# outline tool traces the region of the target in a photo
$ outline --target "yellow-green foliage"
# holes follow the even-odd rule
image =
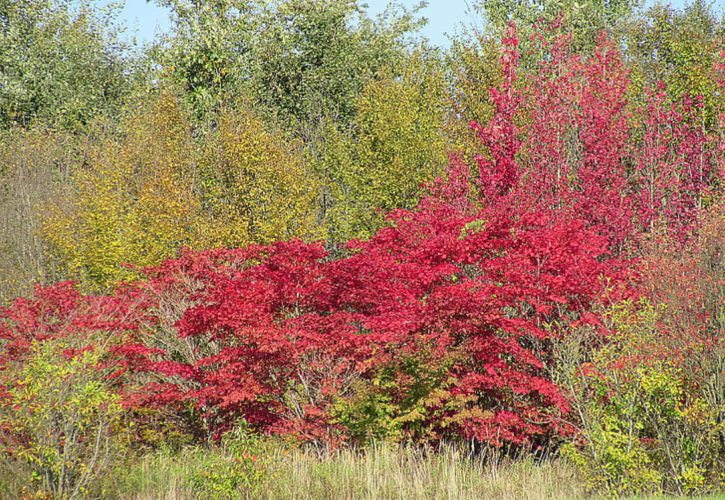
[[[308,240],[321,238],[325,235],[317,221],[321,185],[304,161],[300,144],[296,141],[289,143],[281,133],[267,128],[263,122],[246,108],[222,112],[218,129],[207,143],[206,153],[201,166],[203,203],[214,224],[204,236],[204,240],[213,245],[237,246],[253,242],[264,243],[296,237]]]
[[[445,135],[443,131],[445,116],[445,88],[441,72],[436,65],[414,57],[400,78],[388,77],[368,83],[356,101],[356,112],[352,131],[342,131],[333,127],[328,128],[321,166],[330,181],[327,216],[331,238],[339,241],[354,237],[367,238],[382,224],[385,212],[396,208],[413,207],[418,200],[422,185],[442,172],[447,160]]]
[[[722,423],[718,421],[717,410],[709,405],[697,388],[688,383],[688,375],[676,362],[674,353],[661,349],[657,324],[660,311],[644,299],[638,303],[625,302],[612,306],[607,315],[615,332],[607,343],[593,352],[591,360],[563,380],[570,390],[575,412],[587,444],[578,448],[571,443],[564,446],[563,453],[581,467],[593,489],[618,494],[634,494],[643,492],[684,494],[704,493],[723,487],[720,472],[724,451],[719,440]]]
[[[702,109],[703,118],[710,124],[715,125],[725,103],[721,90],[721,71],[716,66],[722,59],[721,52],[725,46],[723,21],[707,2],[696,0],[681,10],[676,10],[667,5],[655,5],[629,21],[624,34],[632,64],[632,77],[637,89],[650,89],[655,82],[665,82],[669,96],[676,101],[685,96],[701,96],[704,105]]]
[[[480,142],[470,127],[470,122],[474,120],[482,124],[488,123],[493,114],[493,106],[490,96],[490,89],[495,88],[499,85],[502,77],[499,61],[500,55],[500,47],[490,39],[477,35],[455,40],[451,50],[449,63],[453,82],[451,89],[453,102],[448,133],[455,146],[455,151],[462,153],[467,160],[472,160],[475,155],[480,153]]]
[[[443,360],[431,363],[431,354],[424,351],[419,355],[400,358],[398,371],[391,367],[383,367],[370,380],[359,380],[352,384],[348,395],[337,400],[333,412],[337,422],[342,424],[358,442],[367,444],[377,441],[395,442],[436,443],[440,438],[440,428],[430,422],[444,420],[443,426],[453,422],[464,410],[466,399],[450,393],[450,389],[458,381],[448,373],[456,355],[453,351]]]
[[[196,241],[195,215],[199,214],[199,203],[193,190],[192,175],[195,159],[190,127],[172,95],[163,94],[146,107],[141,106],[124,120],[119,137],[110,137],[108,133],[101,136],[98,143],[88,154],[88,164],[74,173],[74,185],[64,200],[51,200],[44,223],[43,234],[70,275],[93,287],[102,287],[133,277],[133,271],[121,265],[125,263],[141,266],[150,265],[172,255],[179,245],[194,245]]]
[[[118,397],[108,386],[104,378],[104,371],[97,369],[103,355],[98,351],[88,351],[69,359],[61,354],[68,344],[49,341],[33,345],[31,357],[18,368],[16,382],[9,387],[9,397],[0,401],[0,426],[3,430],[0,443],[4,445],[0,451],[0,466],[7,477],[14,476],[16,484],[5,485],[4,488],[20,488],[24,493],[53,495],[58,498],[70,498],[88,495],[93,482],[106,470],[121,452],[120,444],[112,438],[120,423],[123,411]],[[0,495],[19,495],[22,491],[4,491],[0,484]]]
[[[136,272],[125,264],[141,267],[155,264],[174,255],[181,246],[198,249],[222,246],[237,246],[292,237],[314,238],[320,235],[315,225],[315,212],[318,186],[307,172],[294,147],[285,145],[282,137],[267,131],[248,111],[228,112],[222,117],[218,130],[196,138],[186,115],[172,93],[163,93],[150,103],[142,103],[124,119],[118,138],[103,133],[99,142],[88,154],[87,165],[75,172],[73,187],[66,196],[49,202],[43,227],[44,236],[70,276],[80,280],[89,288],[100,289],[134,277]]]

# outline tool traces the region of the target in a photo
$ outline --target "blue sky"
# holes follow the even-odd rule
[[[121,16],[125,22],[128,30],[135,33],[141,41],[150,41],[157,32],[163,32],[167,30],[169,26],[168,12],[164,9],[158,7],[155,3],[144,0],[126,0]]]
[[[472,19],[467,16],[468,11],[467,5],[471,0],[430,0],[428,6],[421,14],[428,19],[428,25],[423,29],[423,33],[436,45],[447,45],[446,33],[453,33],[462,21],[466,21]],[[158,7],[155,3],[144,0],[126,0],[123,12],[123,18],[130,31],[136,31],[140,41],[148,41],[154,38],[155,33],[167,30],[169,25],[168,14],[166,10]],[[388,0],[366,0],[372,14],[382,11],[387,4]],[[669,0],[671,4],[678,7],[682,6],[685,0]],[[404,0],[403,4],[410,5],[416,4],[417,0]],[[717,4],[720,0],[715,0]]]

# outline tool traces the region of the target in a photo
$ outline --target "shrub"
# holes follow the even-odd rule
[[[323,171],[328,183],[324,209],[331,239],[338,244],[352,238],[368,238],[385,223],[385,216],[391,209],[415,207],[423,193],[420,187],[442,173],[447,160],[443,126],[446,104],[442,71],[432,57],[420,54],[407,62],[402,75],[368,82],[355,100],[355,114],[350,131],[339,129],[339,124],[333,123],[327,127],[318,168]]]
[[[723,424],[718,415],[719,409],[708,402],[698,386],[692,385],[691,375],[686,372],[677,354],[667,350],[659,322],[662,308],[656,308],[643,298],[639,303],[623,302],[612,307],[606,315],[613,331],[607,342],[591,352],[591,358],[569,373],[570,399],[578,416],[577,425],[581,428],[583,441],[579,447],[568,443],[563,453],[582,467],[593,489],[618,494],[631,494],[643,492],[681,494],[700,494],[718,490],[723,485],[720,473],[724,450],[720,438]]]
[[[176,347],[148,350],[142,369],[158,374],[164,383],[148,386],[148,403],[193,401],[214,432],[222,431],[240,416],[264,432],[294,434],[306,440],[331,442],[348,434],[341,422],[356,428],[355,435],[388,433],[433,437],[459,435],[500,445],[504,442],[527,443],[556,431],[557,418],[568,407],[555,386],[543,376],[543,364],[549,354],[539,345],[552,334],[539,325],[567,324],[571,319],[582,318],[602,290],[601,276],[608,273],[603,240],[585,229],[579,220],[558,220],[549,215],[504,214],[493,209],[468,213],[430,199],[426,208],[397,214],[394,226],[381,231],[368,242],[349,246],[350,256],[332,261],[322,247],[296,241],[238,250],[189,253],[150,272],[149,282],[139,285],[141,290],[157,290],[195,281],[194,301],[176,324],[180,339],[189,339],[190,354],[180,358]],[[390,430],[381,431],[375,418],[364,424],[368,396],[389,407]],[[214,344],[213,353],[203,354]]]
[[[235,429],[225,434],[222,440],[220,452],[213,454],[201,455],[198,469],[188,476],[188,481],[193,491],[206,494],[214,498],[234,498],[243,495],[248,497],[256,494],[266,478],[266,473],[262,459],[259,454],[264,451],[263,445],[253,436],[249,433],[245,425],[238,425]]]
[[[45,241],[69,277],[78,281],[88,290],[107,291],[117,284],[140,277],[136,268],[154,265],[177,254],[180,247],[198,248],[233,247],[295,237],[310,239],[324,235],[315,218],[320,187],[299,155],[299,147],[286,144],[282,134],[267,129],[260,119],[245,109],[220,114],[218,128],[197,139],[189,117],[176,96],[165,90],[140,102],[123,119],[116,134],[105,132],[88,149],[85,168],[76,168],[72,173],[72,184],[64,195],[46,200],[40,229]]]
[[[61,341],[48,341],[32,344],[28,359],[20,366],[5,366],[3,391],[0,407],[1,444],[0,463],[4,469],[12,471],[21,485],[21,490],[6,494],[51,494],[60,498],[74,498],[95,494],[96,482],[123,453],[122,441],[115,439],[123,412],[119,397],[109,386],[101,366],[103,353],[96,349],[75,351],[68,343]]]

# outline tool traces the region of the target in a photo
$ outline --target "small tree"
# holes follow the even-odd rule
[[[5,367],[0,405],[0,467],[13,474],[25,492],[51,494],[60,498],[78,498],[92,494],[93,482],[103,474],[122,453],[120,441],[113,439],[123,414],[119,396],[114,393],[101,366],[103,355],[99,348],[75,351],[67,341],[34,342],[24,362]]]

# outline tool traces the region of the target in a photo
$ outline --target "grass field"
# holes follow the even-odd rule
[[[449,447],[427,454],[416,449],[379,445],[361,453],[348,450],[329,453],[273,448],[267,456],[258,458],[264,462],[265,472],[237,490],[238,495],[252,498],[297,499],[467,499],[514,498],[518,499],[579,498],[585,496],[584,486],[572,467],[559,461],[536,464],[531,461],[494,461],[471,457],[464,451]],[[218,457],[211,458],[207,452],[190,449],[177,454],[159,454],[148,457],[116,482],[112,488],[120,497],[142,499],[182,499],[232,496],[233,480],[225,483],[222,477],[210,478],[208,473]],[[200,477],[206,477],[206,484],[201,484]]]
[[[149,456],[117,478],[108,487],[108,497],[142,500],[162,499],[173,500],[201,498],[320,499],[518,499],[524,500],[555,499],[608,498],[604,493],[594,494],[587,491],[585,483],[573,466],[561,460],[535,462],[531,460],[487,459],[479,455],[474,456],[459,448],[447,447],[427,453],[412,448],[378,445],[360,453],[350,450],[331,452],[319,452],[273,447],[257,458],[264,473],[253,472],[242,481],[225,476],[219,461],[230,459],[223,452],[190,448],[177,454],[161,453]],[[669,496],[643,497],[634,498],[665,499]],[[706,498],[725,499],[725,494]]]

